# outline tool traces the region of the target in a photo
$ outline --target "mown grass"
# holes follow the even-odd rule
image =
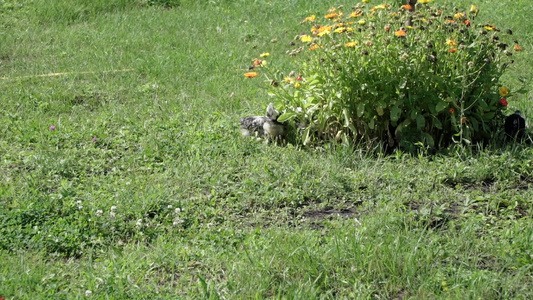
[[[527,144],[473,151],[463,149],[432,156],[397,153],[385,157],[375,152],[340,148],[305,150],[291,144],[283,147],[253,142],[238,135],[237,122],[242,115],[261,114],[269,100],[264,90],[242,76],[248,62],[261,52],[271,52],[273,58],[288,66],[291,60],[282,54],[301,27],[297,23],[311,13],[319,14],[336,4],[352,5],[348,0],[334,3],[303,1],[181,1],[181,5],[168,8],[163,1],[3,1],[0,24],[0,113],[0,296],[9,299],[82,298],[89,290],[94,298],[136,299],[171,298],[253,298],[496,299],[531,299],[533,227],[532,219],[533,151]],[[508,78],[510,89],[517,89],[520,77],[525,78],[529,92],[510,101],[510,105],[532,116],[531,51],[533,43],[527,24],[533,13],[526,0],[511,4],[478,1],[483,17],[492,20],[502,28],[510,27],[525,50],[517,56]],[[454,5],[470,5],[465,0]]]

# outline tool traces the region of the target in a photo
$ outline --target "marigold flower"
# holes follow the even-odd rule
[[[361,10],[357,10],[353,11],[350,15],[350,18],[355,18],[359,17],[363,15],[363,11]]]
[[[400,37],[405,37],[407,33],[405,30],[401,30],[401,29],[394,32],[395,36]]]
[[[505,86],[503,86],[499,88],[499,92],[500,96],[504,97],[508,95],[509,93],[509,89]]]
[[[255,59],[253,62],[253,67],[257,67],[259,66],[261,67],[267,64],[268,63],[264,60],[259,59]]]
[[[316,44],[315,44],[309,48],[310,51],[311,49],[311,51],[316,49],[320,47]]]
[[[515,44],[513,48],[515,51],[522,51],[523,49],[519,44]]]
[[[474,6],[476,5],[471,5],[470,10],[470,14],[471,12],[474,16],[478,16],[477,15],[479,11],[478,7]]]
[[[378,9],[385,9],[386,7],[386,5],[384,4],[376,6],[375,6],[370,10],[374,11]]]
[[[270,53],[266,52],[265,53],[261,53],[260,56],[261,57],[266,57],[270,56]]]
[[[294,87],[297,88],[301,87],[301,85],[298,81],[297,83],[295,83]]]
[[[333,31],[337,33],[342,33],[347,31],[348,30],[344,27],[338,27]]]
[[[363,18],[362,20],[360,20],[359,19],[358,24],[362,25],[366,24],[366,22]]]
[[[447,39],[446,42],[447,45],[452,46],[456,46],[459,44],[453,39]]]
[[[453,48],[448,50],[449,53],[453,53],[457,51],[457,48]]]
[[[330,30],[326,30],[321,32],[320,32],[316,35],[319,37],[321,37],[325,35],[329,35],[331,32]]]
[[[311,36],[307,35],[304,35],[300,37],[300,40],[303,42],[309,43],[310,42],[313,40]]]
[[[316,20],[316,15],[313,15],[306,17],[303,22],[311,22]]]
[[[347,43],[344,45],[347,47],[355,47],[358,43],[355,41],[351,41]]]
[[[331,19],[335,18],[339,16],[339,14],[334,12],[335,13],[330,13],[326,15],[325,16],[326,19]]]
[[[402,5],[401,8],[407,10],[413,10],[413,7],[409,4],[404,4],[406,5]]]
[[[501,98],[499,101],[500,105],[504,106],[502,107],[506,107],[508,106],[508,102],[505,98]]]
[[[451,19],[447,19],[446,18],[445,23],[455,23],[455,20]]]
[[[464,20],[463,23],[468,27],[472,26],[471,25],[471,22],[467,19],[468,20]]]
[[[460,19],[466,16],[465,15],[464,13],[456,13],[454,16],[455,19]]]
[[[258,73],[256,72],[248,72],[244,73],[244,76],[247,78],[253,78],[258,76]]]

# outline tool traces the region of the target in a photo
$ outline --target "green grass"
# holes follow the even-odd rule
[[[9,299],[60,299],[83,298],[89,290],[96,299],[254,298],[463,299],[529,299],[533,297],[533,219],[533,149],[526,144],[479,151],[455,150],[432,156],[396,153],[387,157],[371,151],[336,148],[305,150],[291,144],[283,147],[254,142],[240,136],[237,123],[243,115],[262,114],[270,99],[254,80],[243,79],[249,61],[262,52],[272,52],[271,59],[288,66],[291,60],[283,54],[293,37],[304,29],[297,24],[308,14],[321,14],[331,6],[353,2],[219,0],[200,2],[182,0],[180,6],[168,8],[156,1],[0,0],[0,242],[0,296]],[[512,30],[524,48],[506,77],[512,90],[520,87],[520,77],[526,80],[527,93],[509,100],[512,107],[521,109],[530,119],[533,114],[532,54],[533,40],[527,25],[533,14],[529,1],[507,3],[480,0],[481,17]],[[453,1],[459,5],[471,5],[466,1]]]

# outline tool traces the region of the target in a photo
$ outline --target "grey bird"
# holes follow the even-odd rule
[[[272,103],[270,103],[266,110],[266,116],[257,116],[245,117],[241,118],[240,122],[241,128],[241,133],[245,136],[251,136],[264,137],[268,139],[275,139],[283,136],[284,130],[284,125],[277,121],[280,114],[277,110],[275,110]]]

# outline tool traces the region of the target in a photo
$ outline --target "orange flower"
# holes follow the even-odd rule
[[[258,73],[256,72],[248,72],[244,73],[244,76],[247,78],[253,78],[258,76]]]
[[[448,52],[453,53],[457,51],[457,48],[451,48],[453,49],[449,49]]]
[[[407,10],[413,10],[413,7],[409,4],[404,4],[406,5],[402,5],[401,8]]]
[[[464,117],[460,119],[461,123],[464,124],[466,123],[467,119]]]
[[[463,23],[468,27],[472,26],[471,25],[471,22],[468,20],[464,20]]]
[[[405,37],[406,35],[407,34],[405,30],[401,30],[401,29],[394,32],[395,36],[400,37]]]
[[[311,49],[311,51],[316,49],[320,47],[316,44],[315,44],[309,48],[310,51]]]
[[[513,48],[514,48],[515,51],[522,51],[523,49],[519,44],[515,44]]]
[[[455,23],[455,20],[451,19],[447,19],[446,18],[445,23]]]
[[[331,19],[335,18],[339,16],[339,14],[334,12],[335,13],[330,13],[325,16],[326,19]]]

